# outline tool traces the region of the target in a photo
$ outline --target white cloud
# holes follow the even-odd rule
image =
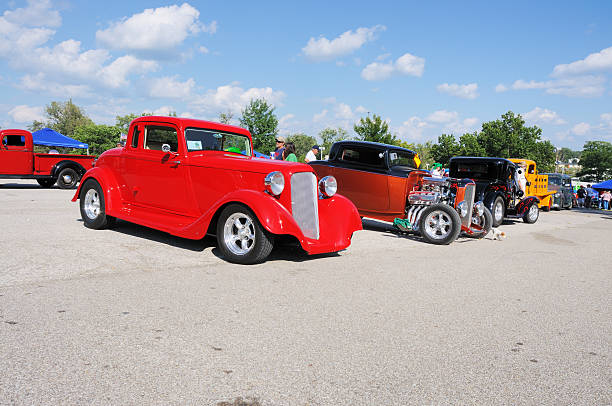
[[[149,96],[159,98],[178,98],[176,99],[186,98],[190,96],[195,86],[195,81],[191,78],[183,82],[179,81],[176,75],[172,77],[163,77],[151,79],[149,85]]]
[[[44,74],[44,73],[40,72],[34,75],[25,74],[21,79],[20,87],[26,90],[35,92],[39,94],[44,93],[59,97],[88,97],[93,94],[90,86],[83,84],[65,84],[56,82],[50,79]]]
[[[45,120],[44,108],[39,106],[37,108],[36,106],[32,107],[25,105],[19,105],[11,109],[8,113],[16,123],[30,123],[34,121],[34,120],[43,121]]]
[[[397,132],[400,138],[405,141],[420,141],[423,137],[423,132],[428,128],[432,126],[429,123],[416,116],[414,116],[403,122],[401,126],[397,128]]]
[[[338,103],[335,107],[335,114],[336,118],[348,120],[355,118],[352,110],[350,106],[344,103]]]
[[[354,32],[351,30],[345,32],[338,37],[331,40],[321,36],[317,39],[311,37],[302,51],[307,58],[316,61],[321,61],[332,60],[338,57],[352,53],[361,47],[366,43],[375,40],[378,32],[384,31],[386,27],[381,25],[377,25],[370,28],[360,27]]]
[[[14,23],[23,26],[35,26],[58,27],[60,26],[62,21],[59,12],[52,9],[50,0],[27,0],[27,7],[13,10],[8,10],[3,13],[4,19],[8,22]]]
[[[110,64],[104,67],[98,74],[98,75],[105,84],[113,88],[117,88],[128,85],[127,76],[134,73],[143,73],[156,70],[158,66],[156,62],[153,61],[141,60],[130,55],[126,55],[118,58]]]
[[[552,76],[557,77],[571,75],[580,75],[588,73],[604,71],[612,71],[612,47],[610,47],[600,51],[600,52],[590,54],[584,59],[567,64],[560,64],[555,66],[553,70]]]
[[[532,110],[523,114],[525,121],[532,124],[544,123],[548,123],[557,125],[561,125],[567,123],[557,113],[548,109],[544,109],[540,107],[537,107]]]
[[[199,50],[199,52],[205,55],[209,53],[210,52],[209,49],[203,46],[200,46],[198,50]]]
[[[458,120],[459,115],[458,112],[454,111],[439,110],[434,112],[427,116],[426,120],[433,123],[446,123]]]
[[[176,110],[171,106],[162,106],[150,112],[154,115],[157,116],[169,116],[171,112],[172,113],[176,113]]]
[[[372,81],[389,79],[388,78],[395,74],[409,75],[418,77],[422,76],[424,69],[425,59],[407,53],[399,57],[394,63],[393,61],[385,63],[383,62],[373,62],[369,64],[363,69],[361,74],[362,78]]]
[[[366,107],[359,105],[361,106],[358,106],[355,110],[355,112],[362,114],[368,112],[367,108],[364,108]]]
[[[313,120],[314,122],[318,122],[322,120],[327,116],[328,111],[329,110],[325,109],[318,113],[313,116]]]
[[[444,83],[436,87],[439,92],[446,93],[450,95],[466,99],[476,99],[479,95],[477,91],[478,87],[477,83],[473,83],[465,85],[453,84]]]
[[[269,87],[263,88],[250,88],[246,90],[240,87],[235,82],[229,85],[220,86],[215,89],[209,90],[203,94],[192,98],[190,105],[198,112],[216,113],[220,111],[230,111],[236,113],[240,113],[243,108],[253,99],[264,98],[269,104],[276,105],[280,105],[285,96],[284,92],[273,89]]]
[[[587,123],[583,122],[577,124],[572,127],[571,132],[577,135],[581,136],[585,135],[590,132],[591,128],[591,125]]]
[[[505,85],[500,83],[495,88],[495,92],[499,93],[506,92],[508,89],[509,88]]]
[[[476,128],[475,128],[479,121],[477,118],[467,118],[463,120],[457,120],[447,124],[442,130],[447,133],[458,134],[462,134],[469,133],[473,132]]]
[[[175,5],[153,9],[146,9],[140,13],[111,24],[108,29],[96,31],[96,39],[102,44],[110,49],[119,49],[133,51],[150,51],[154,52],[171,50],[182,43],[188,36],[203,32],[215,33],[218,25],[213,21],[208,27],[199,21],[200,12],[186,2],[180,6]]]
[[[553,94],[563,95],[571,97],[596,97],[601,96],[604,92],[606,79],[601,76],[581,76],[577,77],[545,81],[543,82],[518,80],[513,83],[512,88],[518,90],[545,89],[546,93]]]
[[[612,126],[612,113],[604,113],[600,115],[600,119],[609,125]]]

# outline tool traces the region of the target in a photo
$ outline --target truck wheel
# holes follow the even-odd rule
[[[216,229],[218,245],[224,257],[230,262],[242,264],[253,264],[263,262],[269,255],[273,247],[273,237],[262,227],[257,218],[250,209],[238,204],[231,204],[222,211],[218,220]]]
[[[105,210],[105,198],[99,183],[92,179],[88,179],[82,187],[80,191],[80,210],[82,218],[86,227],[94,229],[100,229],[109,228],[113,226],[115,222],[115,217],[107,216]]]
[[[461,230],[461,220],[459,215],[453,207],[445,204],[434,204],[423,210],[419,221],[419,230],[424,240],[430,243],[440,245],[447,245],[454,241],[458,236]]]
[[[78,174],[74,169],[70,168],[65,168],[60,171],[58,176],[57,183],[60,188],[65,189],[71,189],[75,188],[80,178]]]
[[[465,234],[467,237],[480,239],[484,237],[491,231],[492,225],[493,220],[492,215],[489,209],[485,207],[484,211],[482,216],[476,216],[478,215],[472,217],[472,224],[476,224],[482,227],[482,231],[478,232],[474,232],[473,234]]]
[[[44,188],[50,188],[55,184],[56,180],[57,179],[36,179],[39,185]]]
[[[535,203],[531,205],[527,211],[523,216],[523,221],[526,223],[530,224],[535,223],[538,219],[539,215],[539,211],[537,203]]]
[[[502,198],[499,195],[495,200],[492,207],[492,216],[493,218],[492,227],[497,227],[502,224],[503,220],[505,216],[505,204]]]

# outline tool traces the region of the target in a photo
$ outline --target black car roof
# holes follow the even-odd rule
[[[514,165],[514,163],[508,159],[496,157],[475,157],[463,156],[459,156],[457,157],[453,157],[449,160],[452,161],[470,161],[489,162],[499,164],[507,164]]]
[[[378,148],[376,149],[395,149],[404,151],[416,154],[416,152],[405,148],[393,145],[375,142],[366,141],[350,140],[342,140],[344,141],[339,141],[333,144],[338,146],[349,145],[353,145],[357,146],[362,145]]]

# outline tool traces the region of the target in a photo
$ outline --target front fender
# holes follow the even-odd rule
[[[522,215],[527,212],[527,211],[532,204],[539,204],[540,200],[537,197],[533,196],[528,196],[523,199],[518,203],[516,207],[516,211],[517,215]]]
[[[114,216],[121,206],[121,199],[119,185],[112,171],[108,170],[103,167],[95,167],[88,170],[82,178],[73,198],[71,199],[74,203],[79,197],[81,189],[86,180],[93,179],[99,183],[104,193],[105,205],[106,213],[112,216]]]
[[[270,233],[279,235],[284,234],[296,237],[304,250],[311,254],[339,251],[349,246],[353,232],[362,229],[361,222],[357,209],[352,202],[343,196],[337,195],[331,198],[317,200],[318,204],[320,235],[318,240],[311,239],[304,236],[299,226],[295,221],[291,213],[275,198],[263,192],[251,190],[238,190],[230,193],[221,198],[193,223],[181,231],[180,235],[193,239],[202,238],[217,215],[227,204],[236,203],[243,204],[251,209],[257,217],[262,226]]]

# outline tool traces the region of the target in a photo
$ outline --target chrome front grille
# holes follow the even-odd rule
[[[291,178],[291,192],[292,214],[295,220],[299,226],[304,236],[314,239],[319,239],[318,197],[317,182],[316,176],[310,172],[294,173]]]
[[[464,199],[467,204],[467,214],[462,220],[462,226],[470,227],[472,218],[472,214],[474,205],[475,187],[475,183],[470,183],[465,186],[465,190]]]

